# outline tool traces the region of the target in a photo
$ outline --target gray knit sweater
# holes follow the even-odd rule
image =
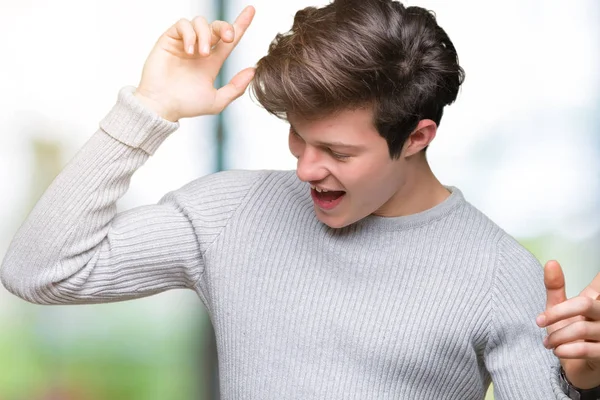
[[[458,188],[440,205],[415,215],[391,218],[371,216],[343,229],[331,229],[316,220],[307,184],[300,182],[293,171],[230,171],[203,177],[165,196],[158,204],[139,207],[117,214],[115,204],[127,189],[132,175],[179,125],[160,119],[138,103],[129,86],[120,91],[118,101],[92,137],[54,181],[16,234],[3,262],[0,277],[7,290],[24,299],[38,304],[68,304],[122,301],[178,288],[193,289],[204,303],[215,326],[223,399],[436,399],[481,400],[493,380],[496,400],[567,399],[557,384],[557,359],[541,345],[544,332],[534,324],[536,315],[544,310],[545,292],[541,266],[529,252],[465,200]]]

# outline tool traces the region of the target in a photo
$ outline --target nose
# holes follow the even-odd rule
[[[317,150],[306,146],[303,152],[298,157],[297,168],[296,172],[299,179],[304,182],[319,181],[323,180],[328,174],[327,170],[320,159],[320,157]]]

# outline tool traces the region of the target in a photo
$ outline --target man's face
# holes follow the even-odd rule
[[[318,120],[308,120],[288,114],[290,125],[289,145],[291,153],[298,159],[297,174],[300,180],[309,183],[316,214],[320,221],[333,228],[340,228],[351,224],[371,214],[393,216],[393,198],[405,181],[403,163],[403,156],[396,160],[390,158],[387,143],[379,134],[373,124],[373,112],[367,109],[349,110]]]

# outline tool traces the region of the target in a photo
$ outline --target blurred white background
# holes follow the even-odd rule
[[[467,78],[456,103],[446,109],[439,133],[429,152],[429,160],[443,183],[460,187],[466,198],[529,248],[543,262],[553,257],[561,261],[566,271],[569,296],[577,294],[600,270],[600,55],[600,3],[596,0],[583,0],[567,3],[555,0],[456,1],[424,0],[405,2],[434,10],[456,47]],[[185,0],[157,1],[0,0],[0,221],[0,259],[4,254],[11,238],[45,187],[97,128],[99,120],[110,110],[122,85],[137,85],[145,58],[160,34],[181,17],[191,18],[199,14],[215,19],[216,3]],[[203,349],[189,350],[204,336],[206,318],[200,302],[191,292],[173,292],[123,304],[71,307],[43,307],[26,304],[0,288],[0,400],[41,398],[59,383],[78,394],[58,398],[109,398],[173,398],[174,388],[183,390],[180,398],[201,398],[206,379],[198,378]],[[181,127],[133,178],[131,188],[119,205],[123,209],[157,201],[163,194],[215,169],[217,148],[214,132],[216,117],[182,120]],[[239,169],[294,169],[296,160],[287,151],[287,125],[266,113],[246,95],[225,111],[225,167]],[[225,80],[262,57],[276,33],[289,30],[296,9],[326,2],[301,0],[244,2],[232,0],[225,3],[229,21],[248,3],[257,8],[255,21],[224,70]],[[139,386],[127,389],[121,379],[106,372],[119,366],[148,372],[133,379]],[[93,371],[94,363],[106,368]]]

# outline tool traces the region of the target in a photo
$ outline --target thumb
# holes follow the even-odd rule
[[[544,270],[544,282],[547,292],[546,309],[550,308],[567,300],[564,275],[561,266],[557,261],[551,260],[546,263]]]
[[[243,94],[253,78],[255,70],[254,68],[248,68],[241,71],[233,77],[229,83],[218,90],[217,90],[214,104],[213,113],[217,114],[224,110],[228,105]]]

